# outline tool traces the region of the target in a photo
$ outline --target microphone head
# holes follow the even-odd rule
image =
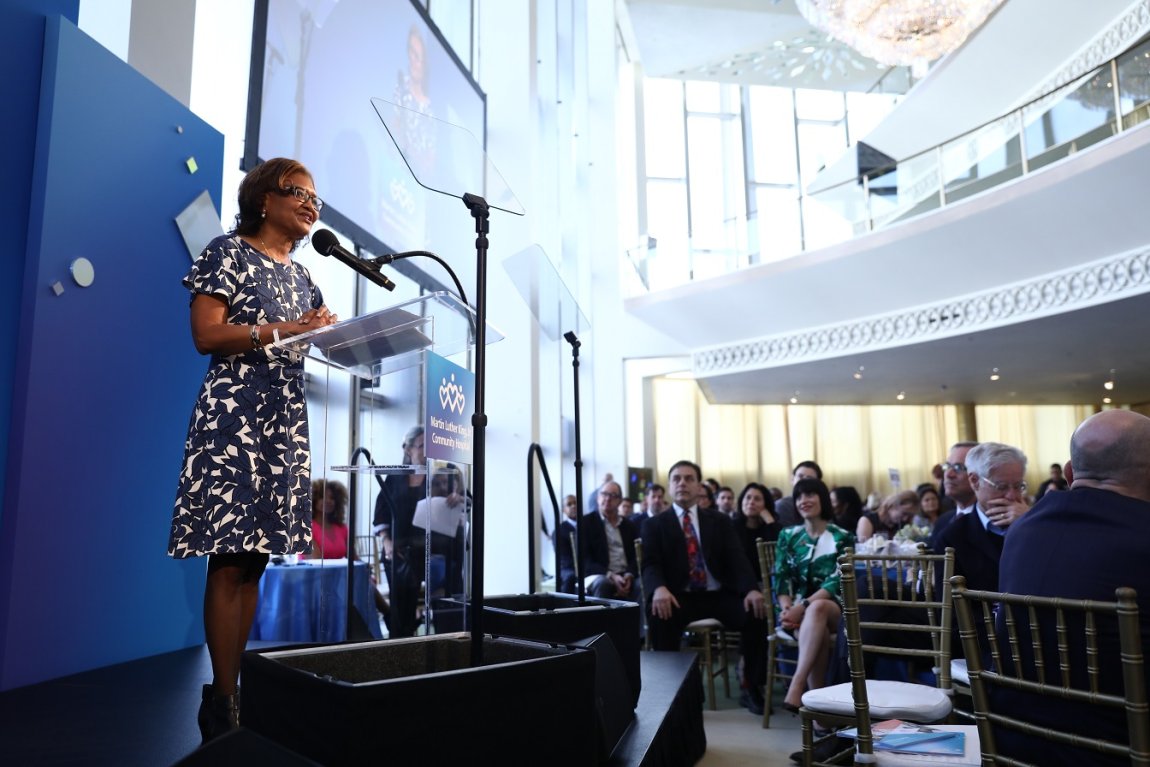
[[[311,242],[316,251],[325,256],[330,256],[333,250],[339,246],[339,241],[336,235],[328,229],[319,229],[311,236]]]

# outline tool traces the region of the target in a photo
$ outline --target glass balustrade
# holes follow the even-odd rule
[[[933,148],[800,199],[795,192],[760,187],[751,192],[758,209],[769,212],[728,220],[710,227],[694,222],[695,236],[684,239],[645,238],[641,246],[627,251],[628,259],[640,279],[631,281],[631,294],[665,289],[694,280],[724,274],[752,265],[772,262],[842,241],[943,207],[1043,168],[1150,119],[1150,43],[1148,39],[1101,66],[1011,112]]]

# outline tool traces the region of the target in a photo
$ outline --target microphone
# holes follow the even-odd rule
[[[313,234],[311,240],[313,247],[321,254],[325,256],[332,256],[372,282],[390,291],[394,290],[395,284],[385,275],[380,272],[379,268],[358,257],[341,246],[335,234],[329,230],[321,229]]]

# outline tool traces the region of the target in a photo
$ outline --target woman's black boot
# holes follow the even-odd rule
[[[238,692],[230,695],[218,696],[214,694],[213,686],[209,684],[204,684],[202,694],[202,699],[197,718],[202,737],[202,742],[205,743],[239,726],[239,697]]]

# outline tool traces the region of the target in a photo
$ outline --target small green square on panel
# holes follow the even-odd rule
[[[198,170],[198,165],[194,157],[189,157],[186,161],[186,165],[190,173],[195,174]]]

